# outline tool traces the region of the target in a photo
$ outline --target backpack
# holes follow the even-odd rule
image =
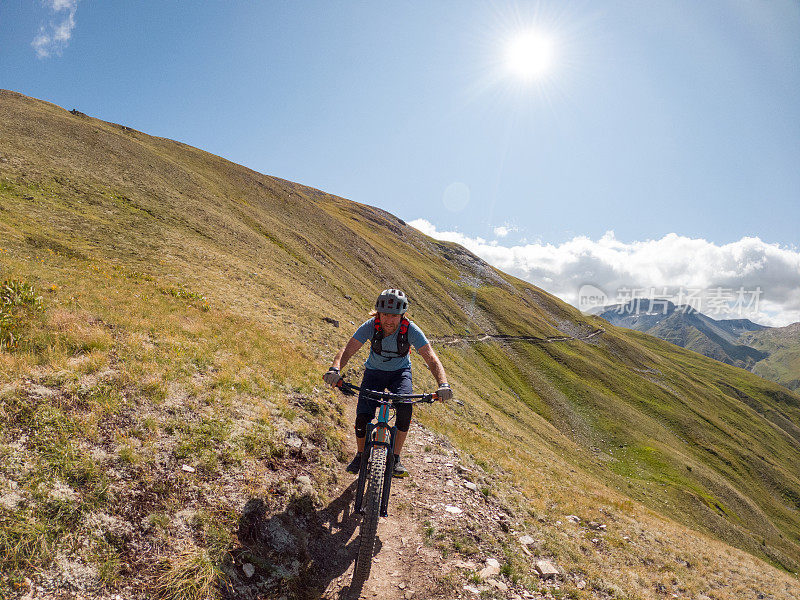
[[[410,323],[404,316],[400,323],[397,338],[397,355],[400,357],[407,355],[410,350],[410,344],[408,336],[408,332]],[[371,350],[380,356],[383,356],[382,351],[382,342],[384,335],[378,314],[374,319],[374,326],[373,335],[371,341]]]

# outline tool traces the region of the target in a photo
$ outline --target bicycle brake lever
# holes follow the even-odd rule
[[[335,387],[339,389],[342,394],[349,396],[355,396],[355,391],[351,389],[350,385],[341,378],[337,383]]]

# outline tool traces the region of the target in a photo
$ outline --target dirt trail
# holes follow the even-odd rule
[[[358,527],[354,529],[347,542],[350,564],[342,575],[331,581],[319,597],[328,600],[350,598],[434,598],[438,596],[429,594],[436,585],[431,573],[438,570],[442,560],[441,553],[425,546],[421,532],[421,524],[410,513],[409,506],[420,502],[420,488],[421,482],[419,446],[424,443],[424,434],[416,424],[411,428],[405,447],[412,452],[404,452],[403,460],[414,477],[393,480],[388,517],[382,518],[379,523],[377,549],[369,580],[364,584],[360,595],[356,595],[349,587],[358,546]],[[317,555],[323,552],[336,553],[341,549],[315,547],[311,542],[311,553]],[[348,415],[353,421],[355,417],[354,402],[348,408]],[[355,441],[351,440],[351,450],[355,453]],[[350,484],[348,497],[352,498],[353,492]],[[355,476],[347,475],[355,481]]]
[[[497,335],[488,334],[466,337],[449,336],[445,337],[429,339],[429,342],[447,345],[451,345],[459,343],[477,343],[487,341],[509,342],[514,341],[520,341],[539,344],[577,340],[582,341],[588,340],[605,332],[605,328],[599,328],[585,335],[575,336],[552,336],[548,337],[526,336],[517,336],[497,334]]]
[[[308,597],[328,600],[364,598],[411,598],[423,600],[442,598],[477,598],[478,594],[463,587],[470,584],[469,577],[483,568],[486,558],[503,558],[479,551],[467,561],[457,555],[445,558],[426,535],[425,531],[462,530],[469,537],[470,532],[507,531],[510,518],[488,500],[469,479],[482,480],[483,476],[472,468],[466,467],[448,441],[413,422],[403,452],[403,462],[412,474],[409,478],[393,480],[388,517],[379,520],[377,549],[370,576],[358,595],[349,587],[358,546],[358,517],[351,514],[355,476],[347,474],[340,489],[336,491],[343,503],[334,509],[341,517],[328,519],[332,534],[309,542],[310,554],[321,568],[310,587],[314,590]],[[489,582],[479,585],[482,592],[490,588],[501,597],[513,599],[546,597],[520,589],[502,589],[508,582],[497,576],[498,588]],[[348,419],[355,419],[355,398],[348,403]],[[355,439],[350,439],[350,449],[355,453]]]

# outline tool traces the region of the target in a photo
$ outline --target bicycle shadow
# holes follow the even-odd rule
[[[350,566],[354,564],[358,553],[359,537],[353,535],[360,524],[361,516],[353,512],[353,499],[355,494],[356,480],[346,488],[339,497],[317,513],[319,528],[308,546],[311,560],[306,571],[309,576],[308,594],[304,598],[314,600],[321,598],[333,580],[345,574]],[[344,586],[339,593],[340,598],[357,598],[362,590]],[[378,551],[382,546],[379,539],[376,544]]]
[[[327,591],[333,581],[346,573],[357,557],[359,540],[354,534],[360,522],[360,516],[352,511],[356,484],[354,480],[337,498],[321,509],[316,509],[308,496],[293,499],[281,513],[269,515],[266,503],[259,499],[251,499],[244,508],[239,523],[239,538],[244,547],[237,551],[243,559],[254,564],[262,575],[249,583],[263,591],[267,588],[274,593],[283,593],[302,600],[316,600],[334,597]],[[362,589],[349,588],[349,582],[337,592],[340,599],[357,598]],[[383,546],[378,539],[376,551]]]

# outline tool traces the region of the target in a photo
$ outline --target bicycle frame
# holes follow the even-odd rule
[[[394,402],[406,403],[433,402],[436,398],[436,394],[401,395],[359,388],[343,381],[340,386],[343,392],[348,393],[355,391],[360,391],[380,404],[377,423],[367,423],[365,447],[363,453],[356,491],[354,510],[358,513],[362,513],[362,503],[370,456],[375,446],[386,446],[388,450],[386,467],[381,502],[380,516],[388,516],[388,505],[395,460],[394,455],[395,439],[397,430],[396,426],[389,426],[389,411]]]
[[[380,516],[388,516],[388,504],[395,459],[394,454],[395,439],[397,428],[393,426],[389,427],[389,403],[380,405],[377,424],[371,422],[367,424],[366,441],[357,485],[354,510],[358,513],[362,512],[362,502],[369,460],[374,446],[386,446],[388,450],[387,455],[387,461],[381,505]]]

